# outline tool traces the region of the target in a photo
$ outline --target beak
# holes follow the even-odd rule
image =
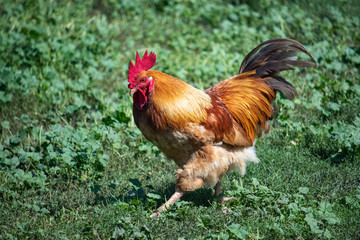
[[[134,88],[130,90],[130,94],[132,98],[134,94],[138,89],[136,88]]]

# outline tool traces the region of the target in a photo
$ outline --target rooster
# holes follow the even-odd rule
[[[220,182],[222,177],[229,171],[238,169],[244,175],[247,162],[259,162],[255,152],[255,138],[261,136],[263,132],[267,133],[270,129],[268,121],[273,118],[274,113],[271,103],[275,100],[277,92],[281,92],[285,97],[291,100],[297,95],[296,88],[278,74],[285,70],[292,70],[292,66],[303,67],[316,67],[315,60],[299,42],[289,39],[273,39],[261,43],[247,55],[240,66],[239,73],[227,79],[204,91],[197,89],[177,78],[161,72],[150,69],[156,64],[156,54],[146,52],[141,60],[138,51],[135,64],[130,61],[128,76],[128,87],[133,98],[133,114],[135,123],[147,140],[154,144],[170,159],[174,160],[179,167],[176,171],[176,187],[175,192],[151,217],[157,216],[167,209],[185,194],[202,187],[214,187],[216,197],[221,194]],[[302,52],[308,55],[312,61],[303,61],[297,60],[297,52]],[[224,203],[232,198],[224,197],[219,200]]]

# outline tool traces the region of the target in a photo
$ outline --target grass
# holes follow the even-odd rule
[[[2,0],[0,11],[0,159],[0,238],[9,239],[250,239],[358,239],[360,235],[360,132],[360,80],[359,75],[360,53],[360,22],[357,14],[359,7],[356,2],[308,3],[304,1],[261,1],[256,5],[248,1],[124,1],[12,1]],[[221,184],[226,194],[234,196],[234,201],[227,203],[228,213],[224,214],[211,189],[200,189],[183,197],[171,210],[155,220],[148,216],[174,192],[176,164],[165,159],[164,155],[143,137],[132,120],[131,103],[127,88],[127,71],[129,60],[134,60],[136,51],[153,50],[157,55],[156,69],[180,78],[203,90],[236,73],[244,56],[261,41],[277,37],[293,38],[303,43],[319,64],[317,69],[296,70],[283,75],[297,87],[300,96],[291,102],[278,95],[276,101],[279,111],[272,123],[272,131],[257,141],[256,147],[261,163],[249,165],[245,177],[236,172],[227,174]]]

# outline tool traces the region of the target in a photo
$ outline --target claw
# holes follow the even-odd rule
[[[234,197],[224,197],[226,196],[223,197],[217,201],[220,201],[218,202],[222,204],[226,202],[230,201],[234,199]]]
[[[184,192],[180,191],[181,190],[176,189],[175,193],[173,194],[169,200],[157,209],[158,211],[150,215],[151,219],[153,217],[160,217],[158,216],[162,213],[161,212],[167,211],[168,207],[169,209],[171,205],[172,205],[180,198],[184,195]]]
[[[215,190],[215,197],[219,198],[218,197],[222,194],[221,193],[220,179],[217,184],[216,184],[214,188]],[[221,204],[225,204],[223,203],[230,201],[235,198],[233,197],[226,197],[222,195],[221,198],[220,197],[217,201]],[[230,211],[227,207],[223,206],[222,207],[222,212],[225,214],[229,213]]]
[[[150,218],[159,217],[161,213],[159,210],[158,212],[156,212],[150,215]]]
[[[227,207],[223,206],[222,208],[222,212],[225,214],[231,213],[230,212],[230,211]]]

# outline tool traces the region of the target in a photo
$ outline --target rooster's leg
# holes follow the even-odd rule
[[[184,192],[183,192],[178,189],[177,188],[174,194],[173,194],[169,200],[157,209],[157,212],[153,213],[150,217],[155,217],[159,216],[160,213],[165,211],[179,199],[184,195]]]
[[[221,193],[221,181],[219,180],[215,186],[214,188],[215,192],[215,197],[219,197],[219,196]]]
[[[221,193],[221,181],[219,180],[215,186],[214,188],[215,192],[215,197],[219,197]],[[227,197],[223,196],[217,201],[222,204],[233,199],[233,197]]]

